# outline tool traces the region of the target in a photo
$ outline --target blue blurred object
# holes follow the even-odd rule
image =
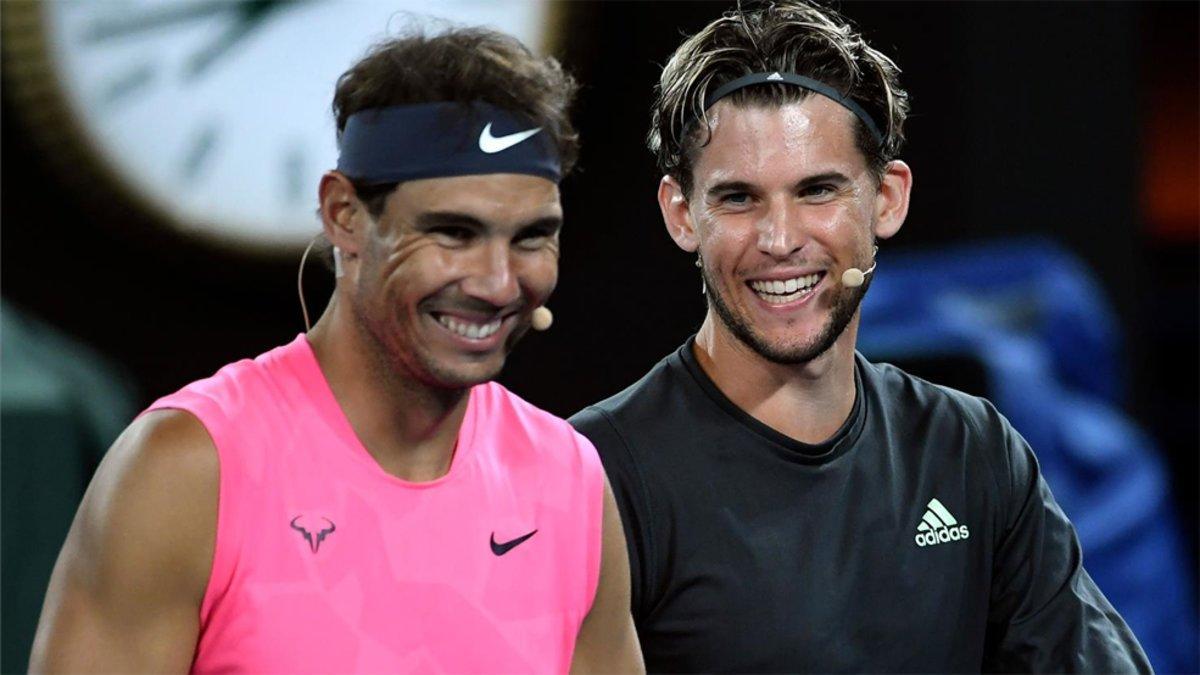
[[[968,359],[982,366],[987,382],[987,396],[1034,448],[1048,484],[1079,532],[1089,573],[1134,630],[1157,672],[1199,672],[1197,608],[1193,604],[1195,579],[1182,543],[1163,465],[1153,441],[1119,410],[1125,385],[1120,375],[1121,342],[1115,316],[1085,265],[1063,248],[1045,240],[1019,240],[916,253],[892,253],[883,258],[863,306],[858,348],[872,360]]]

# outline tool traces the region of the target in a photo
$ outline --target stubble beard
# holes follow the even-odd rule
[[[834,296],[829,319],[815,338],[802,345],[774,344],[756,330],[748,318],[735,312],[725,300],[720,288],[709,275],[707,267],[701,269],[704,280],[708,305],[714,310],[720,320],[734,337],[761,356],[771,362],[784,365],[798,365],[807,364],[827,352],[844,332],[853,318],[870,284],[872,276],[868,276],[863,285],[857,288],[846,288],[840,284],[833,290]]]
[[[384,376],[393,381],[414,380],[431,389],[440,389],[449,392],[460,391],[493,379],[500,374],[504,362],[482,374],[468,373],[443,363],[427,349],[418,344],[405,345],[398,329],[407,320],[403,317],[388,313],[381,308],[377,317],[366,305],[366,293],[357,296],[352,307],[352,313],[361,333],[367,337],[373,361]],[[419,340],[417,326],[412,326],[408,332],[414,342]]]

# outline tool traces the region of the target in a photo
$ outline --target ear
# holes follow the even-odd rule
[[[902,160],[894,160],[888,164],[883,177],[876,197],[874,234],[881,239],[888,239],[899,231],[907,215],[913,178],[911,168]]]
[[[333,245],[339,247],[344,254],[357,255],[361,247],[361,243],[365,228],[364,217],[368,217],[365,207],[359,200],[353,186],[347,177],[336,171],[328,171],[322,176],[319,186],[319,210],[325,235]]]
[[[671,237],[680,248],[688,252],[695,252],[699,246],[699,239],[695,230],[686,196],[678,182],[670,176],[664,176],[660,182],[657,197],[666,227]]]

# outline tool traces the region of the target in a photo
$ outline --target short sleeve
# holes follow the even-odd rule
[[[652,515],[644,481],[631,451],[607,414],[599,408],[589,407],[569,419],[570,423],[595,446],[609,480],[622,520],[630,561],[632,608],[634,619],[639,622],[653,604],[650,600],[652,593],[647,584],[654,576],[654,547],[652,527]]]
[[[1107,673],[1152,672],[1146,656],[1129,627],[1101,592],[1082,565],[1082,552],[1075,530],[1055,500],[1026,441],[989,405],[991,442],[1002,445],[1003,461],[998,467],[1008,474],[999,480],[1004,494],[1001,531],[994,560],[984,670],[1008,672],[1102,672]]]

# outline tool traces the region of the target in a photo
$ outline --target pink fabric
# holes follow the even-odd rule
[[[603,475],[595,449],[565,422],[530,405],[493,382],[473,387],[451,468],[444,477],[429,483],[408,483],[384,472],[359,442],[333,396],[304,335],[251,361],[241,361],[154,403],[150,409],[176,408],[195,414],[212,436],[220,461],[219,514],[214,562],[201,610],[201,627],[194,672],[565,672],[569,668],[578,629],[594,598],[600,563]],[[536,530],[535,535],[497,556],[490,541],[504,544]]]

